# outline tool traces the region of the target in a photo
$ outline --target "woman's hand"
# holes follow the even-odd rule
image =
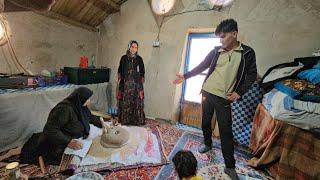
[[[103,117],[98,118],[100,119],[100,122],[103,129],[105,127],[104,118]]]
[[[178,77],[173,81],[173,84],[179,84],[183,82],[184,80],[184,76],[180,74],[175,75]]]
[[[116,81],[119,85],[121,78],[121,77],[120,73],[118,73],[116,79]]]
[[[83,145],[83,144],[75,139],[72,139],[69,143],[67,147],[71,149],[77,150],[82,149]]]

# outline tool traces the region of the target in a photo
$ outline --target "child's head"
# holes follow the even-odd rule
[[[197,167],[197,161],[195,157],[191,151],[180,150],[180,151],[176,153],[172,160],[174,164],[176,170],[180,179],[189,177],[194,176],[196,175]]]

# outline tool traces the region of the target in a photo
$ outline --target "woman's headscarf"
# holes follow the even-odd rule
[[[87,106],[83,106],[84,103],[92,96],[93,92],[89,89],[85,87],[79,87],[70,94],[65,100],[69,101],[72,105],[73,109],[77,115],[78,119],[82,124],[84,127],[85,132],[84,133],[84,138],[85,138],[89,135],[90,127],[89,123],[90,121],[90,117],[91,113]]]
[[[136,44],[139,48],[139,45],[137,41],[133,40],[131,40],[128,44],[127,55],[131,57],[135,57],[138,53],[138,50],[135,54],[131,54],[130,49],[132,45],[132,44]]]

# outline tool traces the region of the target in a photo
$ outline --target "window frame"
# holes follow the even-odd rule
[[[219,38],[213,33],[215,32],[200,32],[194,33],[196,32],[191,32],[188,34],[188,38],[186,50],[185,63],[184,70],[184,74],[188,72],[190,61],[190,50],[192,43],[192,39],[199,39],[204,38],[202,39],[209,38]],[[201,104],[201,101],[200,103],[195,101],[186,100],[185,97],[186,90],[187,84],[187,80],[185,80],[182,85],[182,102],[189,102],[194,103]],[[209,73],[205,72],[202,72],[197,75],[198,76],[205,76]]]

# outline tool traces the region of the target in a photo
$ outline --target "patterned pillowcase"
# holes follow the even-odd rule
[[[275,88],[282,92],[286,93],[288,96],[304,101],[320,102],[320,86],[317,86],[308,82],[304,80],[292,79],[286,79],[288,80],[284,80],[275,84]]]

